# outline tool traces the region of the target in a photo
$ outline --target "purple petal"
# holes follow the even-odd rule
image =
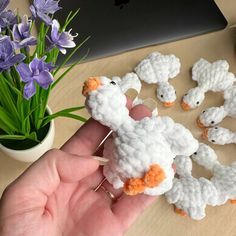
[[[9,37],[5,36],[1,38],[0,39],[0,59],[5,60],[13,55],[14,51],[14,46]]]
[[[29,67],[33,74],[34,75],[38,75],[39,73],[39,71],[38,66],[40,62],[40,58],[39,60],[37,57],[35,58],[30,62]]]
[[[18,26],[16,23],[13,27],[13,37],[15,41],[20,41],[21,40],[21,36],[19,31]]]
[[[14,65],[14,64],[22,62],[25,58],[26,56],[25,55],[20,53],[20,54],[15,55],[10,58],[9,58],[8,62],[12,65]]]
[[[16,43],[17,47],[15,48],[22,48],[27,46],[36,45],[37,43],[37,39],[32,36],[33,37],[27,38],[18,43]]]
[[[31,12],[33,16],[33,18],[36,18],[37,16],[35,7],[32,5],[29,7]]]
[[[53,14],[57,11],[61,9],[62,8],[58,6],[58,2],[60,1],[47,0],[49,1],[46,1],[44,8],[47,12],[48,13]]]
[[[59,32],[60,26],[58,21],[54,19],[52,22],[51,38],[51,39],[55,44],[58,40],[60,35]]]
[[[48,25],[51,25],[52,23],[52,22],[51,18],[47,15],[41,12],[37,12],[38,17]]]
[[[45,71],[41,72],[38,76],[34,76],[34,78],[39,85],[43,88],[45,89],[49,89],[48,88],[51,83],[53,83],[53,76],[48,71]]]
[[[33,80],[25,84],[24,89],[24,98],[28,99],[27,100],[31,98],[36,92],[35,84]]]
[[[32,74],[31,70],[30,70],[28,65],[24,63],[20,63],[17,67],[18,68],[16,68],[21,77],[22,81],[27,82],[31,81],[32,79],[33,81]]]
[[[67,50],[64,48],[58,45],[57,46],[58,48],[62,54],[66,54]]]
[[[5,9],[9,3],[11,1],[9,0],[1,0],[0,3],[0,11],[1,13],[4,9],[5,11]]]

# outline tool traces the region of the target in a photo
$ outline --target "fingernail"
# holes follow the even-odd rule
[[[148,109],[149,107],[150,111],[154,111],[157,107],[157,103],[154,99],[150,98],[148,98],[143,101],[143,105],[145,105]]]
[[[109,159],[102,157],[96,156],[92,156],[93,159],[99,161],[99,165],[103,165],[102,166],[106,165],[109,161]]]
[[[132,100],[133,100],[138,96],[138,92],[134,89],[131,88],[129,89],[125,92],[125,95],[131,99]]]

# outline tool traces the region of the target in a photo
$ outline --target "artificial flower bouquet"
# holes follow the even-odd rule
[[[65,65],[74,53],[76,53],[81,46],[88,38],[82,41],[80,45],[76,45],[73,40],[78,34],[72,35],[71,30],[67,30],[70,23],[76,16],[78,12],[70,12],[62,27],[57,20],[53,19],[53,15],[56,11],[60,10],[59,1],[53,0],[34,0],[30,8],[32,16],[28,17],[27,16],[21,17],[10,10],[5,10],[10,0],[0,0],[0,104],[0,143],[5,146],[14,149],[25,149],[33,147],[42,141],[46,134],[51,120],[60,116],[73,118],[81,121],[85,121],[84,117],[71,113],[84,108],[83,106],[70,108],[51,114],[47,110],[48,99],[50,93],[75,65],[79,63],[84,57],[75,63],[71,65],[59,76],[59,70]],[[61,64],[57,65],[57,58],[60,53],[66,54],[66,48],[74,48]],[[32,35],[32,28],[36,21],[40,24],[37,38]]]

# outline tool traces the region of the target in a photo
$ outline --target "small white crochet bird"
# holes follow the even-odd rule
[[[169,107],[173,105],[176,98],[176,92],[174,88],[167,80],[172,79],[179,74],[181,65],[179,59],[174,55],[163,55],[158,52],[153,52],[146,58],[140,62],[134,70],[142,81],[151,84],[158,84],[157,93],[157,98],[162,102],[165,107]]]
[[[192,79],[198,83],[198,86],[189,90],[183,97],[181,105],[183,109],[187,111],[195,108],[199,106],[203,101],[205,97],[205,93],[208,91],[218,92],[223,91],[232,86],[236,79],[233,73],[228,72],[229,68],[229,64],[224,60],[218,60],[210,64],[207,60],[201,58],[201,59],[194,64],[192,70]]]
[[[172,187],[172,181],[174,177],[174,172],[172,166],[175,155],[189,155],[198,149],[198,142],[186,128],[181,125],[176,123],[170,117],[147,117],[137,122],[129,116],[129,112],[126,106],[126,98],[120,88],[115,81],[111,80],[106,77],[90,77],[84,84],[83,93],[86,97],[86,105],[87,109],[93,118],[102,124],[109,127],[113,130],[113,139],[106,141],[104,154],[110,160],[104,169],[104,174],[108,181],[116,188],[123,188],[124,192],[130,195],[134,195],[139,193],[143,193],[151,195],[159,195],[164,193]]]
[[[200,128],[212,126],[214,126],[218,124],[227,116],[234,118],[236,118],[236,86],[233,86],[224,91],[224,100],[225,98],[224,105],[223,105],[219,107],[212,107],[202,112],[202,113],[197,120],[197,123]]]
[[[189,215],[192,219],[196,220],[200,220],[204,218],[206,214],[205,213],[205,209],[207,205],[216,205],[218,197],[218,193],[215,187],[212,182],[202,177],[198,179],[192,176],[192,162],[190,157],[184,156],[177,156],[174,161],[176,168],[176,172],[179,176],[178,178],[174,178],[173,185],[172,189],[168,191],[165,195],[167,200],[170,204],[175,204],[175,212],[182,216]]]
[[[192,159],[200,165],[211,171],[213,174],[212,178],[210,179],[216,188],[218,192],[218,196],[217,205],[221,205],[224,204],[229,199],[232,204],[236,204],[236,162],[232,163],[232,164],[227,166],[222,164],[217,160],[217,156],[214,150],[209,146],[205,144],[201,143],[200,142],[198,151],[192,155]]]
[[[234,143],[236,143],[236,132],[233,132],[228,129],[221,127],[215,127],[211,128],[207,128],[203,131],[202,136],[204,139],[209,141],[212,143],[222,145]]]

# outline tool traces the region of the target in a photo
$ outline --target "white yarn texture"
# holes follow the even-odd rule
[[[134,70],[142,81],[145,81],[146,83],[153,84],[158,84],[157,95],[158,99],[163,102],[174,102],[176,99],[176,93],[174,87],[169,83],[169,79],[173,79],[175,77],[179,74],[181,65],[180,62],[179,58],[178,58],[174,55],[162,55],[161,53],[157,52],[153,52],[146,58],[139,63]]]
[[[217,156],[214,150],[209,146],[205,144],[201,143],[200,143],[198,151],[193,155],[192,154],[192,159],[198,163],[200,165],[210,170],[213,174],[212,178],[210,179],[216,188],[218,193],[217,201],[217,205],[219,205],[223,204],[228,200],[236,200],[236,162],[231,163],[233,164],[228,165],[224,165],[220,163],[217,159]]]
[[[129,112],[126,106],[126,98],[118,85],[114,85],[108,77],[99,77],[101,83],[96,90],[89,92],[86,99],[86,107],[93,118],[102,124],[109,127],[113,130],[113,139],[108,139],[105,144],[104,151],[104,156],[111,159],[104,168],[104,174],[108,181],[116,188],[122,188],[127,180],[133,178],[142,178],[149,169],[151,165],[156,164],[161,167],[165,174],[165,178],[158,186],[150,188],[145,188],[144,193],[151,195],[159,195],[164,193],[172,187],[172,183],[174,176],[172,165],[175,155],[182,155],[189,156],[198,149],[198,142],[186,128],[180,124],[176,123],[169,117],[147,117],[139,121],[135,121],[129,116]]]
[[[198,179],[193,177],[191,171],[192,173],[192,162],[190,157],[184,156],[177,156],[174,162],[176,165],[176,171],[179,176],[178,178],[174,178],[173,185],[172,189],[165,194],[167,200],[170,204],[174,204],[179,209],[183,211],[193,219],[196,220],[200,220],[204,218],[206,214],[205,213],[205,209],[207,205],[213,205],[213,206],[217,204],[218,197],[217,190],[213,183],[205,178],[202,177]]]
[[[214,144],[222,145],[234,143],[236,144],[236,132],[234,132],[228,129],[221,127],[215,127],[207,129],[207,135],[208,141]]]
[[[175,205],[178,209],[183,211],[193,219],[196,220],[202,220],[205,216],[205,209],[207,205],[215,206],[225,204],[229,200],[236,200],[236,161],[230,165],[224,165],[219,162],[216,154],[214,150],[209,146],[203,143],[199,143],[199,148],[191,157],[196,163],[202,166],[211,171],[213,175],[210,180],[202,177],[197,179],[193,177],[191,173],[192,169],[192,162],[190,158],[185,156],[177,156],[174,162],[176,165],[176,170],[178,177],[174,178],[173,185],[172,189],[168,191],[165,195],[168,202]]]
[[[201,122],[205,127],[214,126],[218,124],[227,116],[234,118],[236,118],[236,86],[231,86],[233,87],[230,87],[224,91],[224,98],[225,100],[223,105],[219,107],[213,107],[209,108],[202,112],[202,113],[199,117],[200,122]]]
[[[198,83],[198,86],[189,90],[183,98],[183,102],[189,106],[189,108],[193,109],[199,106],[203,101],[205,97],[205,92],[210,91],[217,92],[224,91],[233,85],[234,81],[236,80],[234,74],[228,71],[229,69],[229,65],[227,61],[223,60],[218,60],[212,63],[211,63],[206,60],[202,58],[194,64],[192,70],[192,79]]]

